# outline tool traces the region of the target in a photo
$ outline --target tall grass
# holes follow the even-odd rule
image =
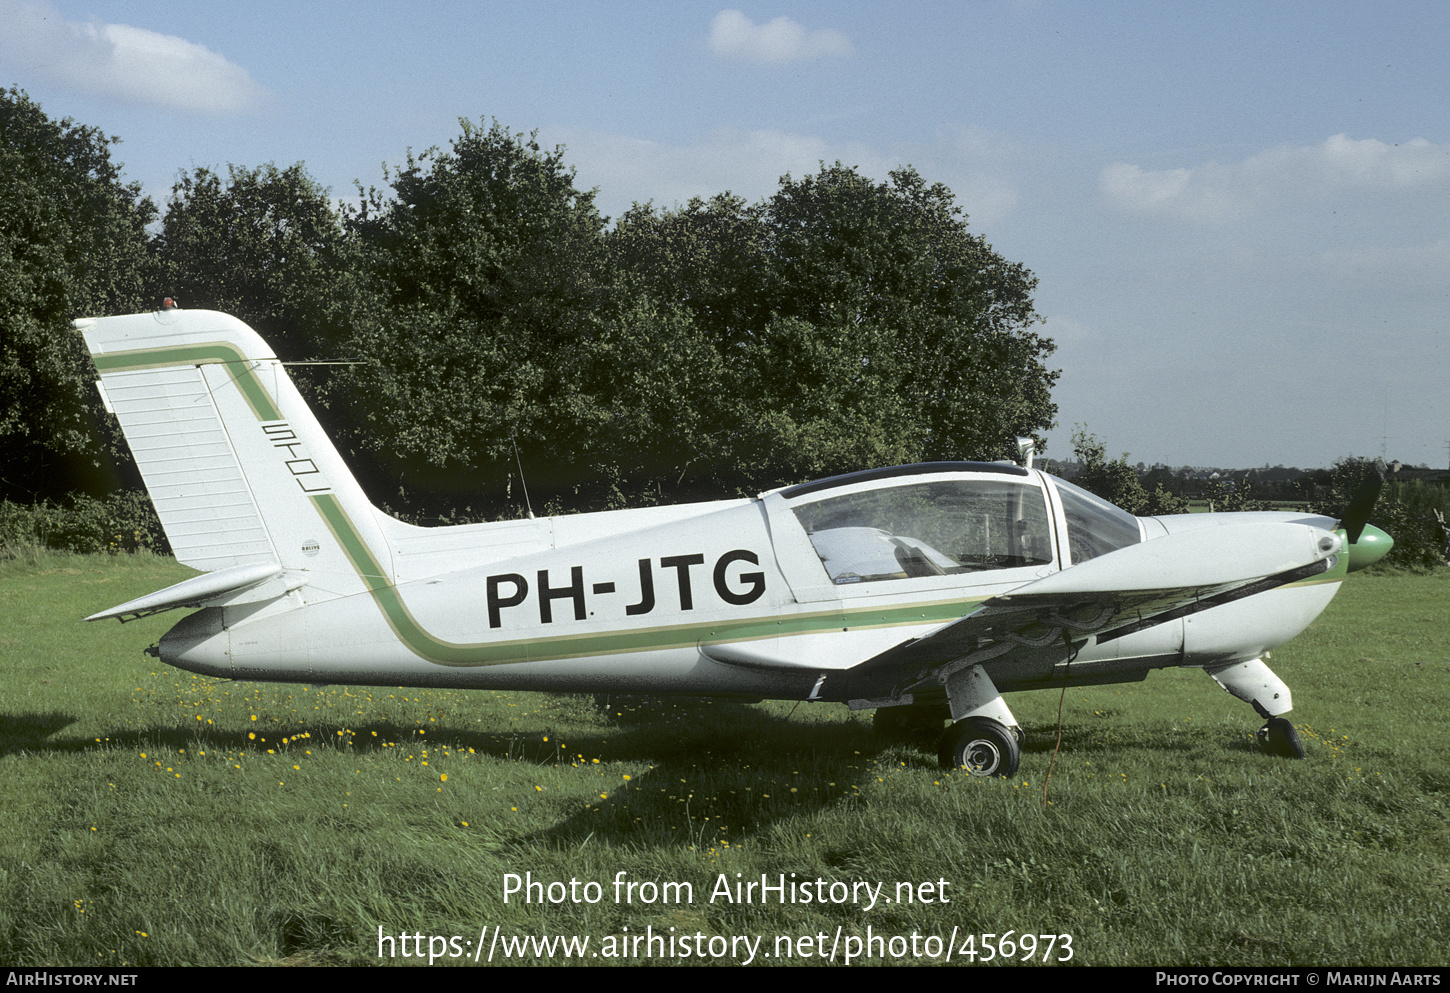
[[[181,615],[86,626],[78,618],[184,577],[167,558],[44,555],[0,561],[0,960],[8,964],[418,963],[399,953],[379,960],[380,934],[437,936],[457,936],[469,962],[483,927],[511,935],[589,935],[594,954],[628,936],[764,937],[758,953],[814,952],[820,941],[887,936],[927,953],[926,937],[964,936],[991,933],[1071,934],[1074,964],[1442,964],[1450,912],[1450,773],[1443,756],[1450,640],[1443,623],[1447,576],[1355,576],[1321,620],[1271,661],[1295,692],[1294,717],[1309,754],[1303,763],[1272,759],[1254,749],[1255,715],[1198,673],[1171,670],[1134,685],[1073,690],[1066,696],[1062,747],[1043,796],[1056,731],[1057,694],[1020,694],[1009,701],[1030,735],[1017,778],[991,782],[938,771],[929,747],[875,745],[866,718],[832,705],[618,700],[601,709],[590,697],[382,688],[314,688],[219,681],[170,670],[139,653]],[[882,883],[889,899],[904,882],[918,902],[862,904],[710,901],[718,882],[790,879]],[[544,882],[600,883],[599,902],[504,899],[509,873]],[[625,881],[692,884],[691,902],[615,902],[618,873]],[[639,964],[648,950],[620,957],[523,956],[523,961]],[[883,942],[876,961],[931,961]],[[741,945],[718,961],[744,961]]]

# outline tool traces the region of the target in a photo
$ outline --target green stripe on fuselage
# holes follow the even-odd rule
[[[981,600],[955,600],[843,611],[836,609],[795,614],[712,619],[708,621],[603,632],[584,632],[539,639],[516,639],[496,642],[458,643],[441,640],[424,629],[413,616],[334,496],[323,494],[310,497],[397,636],[409,650],[428,661],[447,666],[481,666],[611,655],[697,646],[703,643],[752,641],[840,630],[844,627],[858,629],[923,624],[938,624],[956,620],[976,609]]]
[[[397,637],[414,654],[436,664],[456,667],[497,665],[611,655],[689,647],[712,643],[753,641],[849,629],[871,629],[952,622],[978,610],[986,596],[883,607],[841,608],[784,615],[758,616],[603,632],[584,632],[547,638],[475,643],[450,643],[429,633],[413,617],[390,578],[333,494],[308,495]],[[255,373],[253,362],[228,341],[127,351],[92,356],[101,373],[216,363],[227,365],[242,395],[259,421],[279,421],[285,419]],[[1289,585],[1299,586],[1342,581],[1347,572],[1349,554],[1342,553],[1333,570]]]
[[[856,630],[951,622],[977,609],[984,597],[894,606],[805,612],[791,615],[756,616],[604,632],[586,632],[546,638],[455,644],[432,635],[413,617],[388,574],[333,494],[309,494],[314,506],[403,646],[427,661],[446,666],[485,666],[693,647],[703,643],[751,641],[833,631],[848,627]],[[254,362],[230,341],[119,351],[92,356],[99,372],[106,373],[207,364],[225,364],[258,422],[285,419],[255,373]]]

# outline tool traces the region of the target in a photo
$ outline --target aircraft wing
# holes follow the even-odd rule
[[[1022,662],[1070,657],[1091,636],[1102,642],[1324,573],[1334,566],[1340,538],[1319,528],[1301,524],[1264,522],[1226,525],[1164,536],[1122,548],[985,601],[978,610],[923,637],[895,646],[826,681],[830,699],[871,699],[896,695],[935,677],[943,666],[959,667],[1001,659]]]

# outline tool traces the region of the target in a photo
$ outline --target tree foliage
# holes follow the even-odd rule
[[[564,165],[562,149],[543,150],[534,136],[511,132],[495,121],[485,130],[461,119],[462,134],[447,149],[433,148],[416,157],[409,153],[406,166],[388,175],[392,196],[368,189],[359,211],[350,218],[352,227],[372,251],[370,274],[392,307],[418,308],[477,319],[533,323],[540,336],[567,334],[568,317],[588,303],[596,285],[594,267],[604,223],[593,204],[593,192],[581,192],[573,186],[574,170]]]
[[[361,206],[345,219],[367,287],[356,296],[339,349],[374,362],[335,376],[327,394],[351,424],[351,445],[381,466],[390,485],[470,492],[506,480],[516,444],[542,480],[548,466],[558,464],[561,476],[577,468],[576,434],[592,415],[575,375],[582,356],[574,344],[592,335],[599,292],[599,256],[604,220],[593,206],[593,194],[578,191],[560,150],[544,151],[533,137],[510,132],[496,122],[484,129],[467,122],[447,149],[429,149],[388,175],[389,191],[364,191]]]
[[[1215,512],[1236,512],[1265,511],[1274,509],[1272,502],[1256,499],[1251,482],[1246,476],[1232,485],[1221,480],[1211,480],[1204,486],[1203,497],[1208,500],[1209,508]]]
[[[611,229],[558,150],[497,124],[464,122],[450,145],[413,155],[340,213],[301,165],[195,169],[177,180],[150,246],[144,232],[155,211],[110,166],[105,138],[68,122],[55,126],[18,97],[10,104],[32,113],[29,142],[8,140],[5,197],[48,218],[61,235],[6,235],[4,306],[40,327],[55,328],[87,306],[108,314],[142,309],[141,285],[149,266],[155,295],[232,313],[262,332],[284,358],[362,358],[364,364],[329,371],[314,389],[320,413],[376,498],[419,516],[453,516],[464,501],[491,514],[522,491],[513,480],[520,462],[540,503],[583,509],[756,491],[810,477],[899,462],[1007,456],[1016,435],[1040,433],[1052,424],[1050,341],[1034,333],[1033,276],[972,233],[951,192],[905,167],[879,183],[837,162],[803,178],[784,177],[774,195],[754,204],[727,193],[667,210],[637,204]],[[34,333],[31,354],[9,358],[20,338],[7,328],[7,375],[35,375],[50,362],[61,400],[77,409],[89,375],[74,337]],[[75,190],[60,199],[36,193],[68,168]],[[27,269],[11,263],[22,243],[37,261]],[[69,270],[62,246],[90,245]],[[84,215],[65,213],[68,203],[87,203]]]
[[[710,411],[701,421],[716,428],[715,444],[694,446],[713,455],[699,466],[711,484],[748,491],[849,469],[928,459],[995,458],[1015,451],[1014,436],[1044,431],[1056,411],[1048,396],[1056,375],[1044,367],[1053,344],[1029,330],[1036,321],[1030,295],[1036,281],[1023,267],[1004,260],[970,232],[948,188],[927,184],[908,167],[879,184],[838,163],[798,180],[786,176],[772,198],[754,206],[727,194],[662,213],[647,204],[630,210],[606,240],[617,285],[682,307],[718,354],[724,379],[715,393],[692,399]]]
[[[286,358],[362,358],[304,387],[374,497],[416,517],[454,519],[518,510],[520,462],[540,508],[581,510],[750,492],[833,473],[909,461],[1010,457],[1018,435],[1038,435],[1053,424],[1051,341],[1036,333],[1035,277],[974,234],[950,190],[902,167],[879,183],[838,162],[803,178],[783,177],[775,193],[755,204],[727,192],[666,210],[638,203],[611,228],[558,149],[543,149],[534,136],[465,120],[452,143],[413,156],[341,211],[301,165],[196,169],[176,181],[155,234],[156,208],[110,159],[116,139],[69,120],[53,121],[21,91],[0,92],[0,496],[29,502],[5,505],[5,528],[40,540],[121,547],[160,542],[135,493],[98,501],[105,453],[126,462],[117,434],[103,431],[92,366],[69,322],[78,316],[139,312],[171,294],[188,307],[223,309],[252,325]],[[1072,445],[1084,468],[1076,481],[1136,515],[1186,512],[1170,473],[1143,483],[1124,457],[1109,461],[1104,443],[1080,427]],[[1446,498],[1388,485],[1371,520],[1397,540],[1390,562],[1420,566],[1444,563]],[[1369,463],[1348,457],[1323,474],[1319,512],[1339,517]],[[1210,486],[1216,510],[1257,509],[1247,483]]]
[[[1168,491],[1160,481],[1151,493],[1144,487],[1134,467],[1129,464],[1127,452],[1111,462],[1106,456],[1106,444],[1082,427],[1077,425],[1071,439],[1075,458],[1084,466],[1072,481],[1136,516],[1149,516],[1186,513],[1190,510],[1187,500]]]
[[[105,447],[96,440],[97,393],[83,343],[68,323],[82,315],[132,312],[141,309],[148,260],[145,228],[155,217],[155,208],[135,184],[124,184],[109,151],[118,140],[69,120],[53,121],[21,90],[0,91],[0,466],[0,493],[27,498],[58,495],[73,487],[88,485]]]
[[[950,190],[942,184],[929,185],[910,167],[894,171],[880,185],[837,163],[799,181],[786,177],[767,210],[772,266],[770,305],[773,312],[837,329],[841,341],[855,347],[862,366],[855,378],[869,377],[907,405],[920,429],[920,457],[931,459],[1007,457],[1015,452],[1015,436],[1037,434],[1050,426],[1055,410],[1048,393],[1057,376],[1044,367],[1053,344],[1030,330],[1037,320],[1030,296],[1037,281],[1024,267],[1001,258],[981,237],[971,234]]]
[[[996,457],[1010,451],[1014,434],[1041,431],[1051,424],[1049,341],[1031,333],[1033,277],[969,233],[950,192],[905,168],[878,184],[837,163],[801,180],[783,179],[776,196],[755,205],[727,193],[666,211],[638,204],[610,231],[558,151],[544,151],[531,136],[466,123],[449,148],[428,150],[389,176],[389,191],[368,190],[349,222],[374,295],[360,302],[346,349],[379,361],[337,377],[330,396],[350,413],[356,445],[387,465],[394,480],[478,491],[503,488],[520,460],[534,489],[580,508],[766,488],[828,473],[930,458]]]
[[[175,182],[153,249],[158,266],[158,283],[183,307],[221,310],[241,319],[262,334],[284,359],[299,359],[323,351],[330,322],[348,284],[351,266],[343,230],[326,189],[319,186],[299,163],[282,170],[271,164],[253,169],[231,166],[225,181],[214,171],[200,167]]]

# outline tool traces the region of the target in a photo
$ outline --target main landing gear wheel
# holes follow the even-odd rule
[[[942,767],[950,769],[965,769],[970,775],[986,777],[1000,776],[1011,777],[1016,773],[1020,762],[1020,751],[1016,737],[1011,729],[994,719],[983,717],[971,717],[953,724],[940,736],[939,757]]]
[[[1260,747],[1270,754],[1282,757],[1300,759],[1305,758],[1305,753],[1296,731],[1291,722],[1283,717],[1270,717],[1267,722],[1257,733],[1257,739]]]

